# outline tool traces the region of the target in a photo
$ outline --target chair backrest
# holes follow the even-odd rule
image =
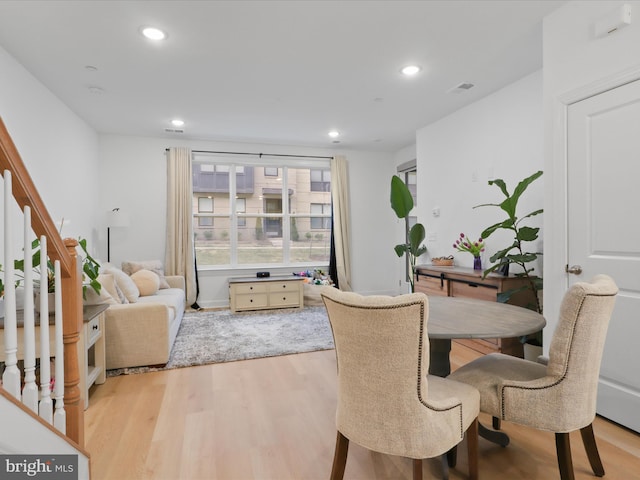
[[[369,449],[388,454],[426,458],[432,456],[427,441],[452,436],[458,438],[449,445],[457,443],[461,437],[460,404],[451,409],[450,415],[448,428],[452,433],[434,427],[430,414],[438,412],[432,402],[427,401],[428,392],[427,377],[429,362],[429,343],[427,334],[428,298],[422,293],[408,294],[395,297],[381,296],[363,296],[326,286],[321,294],[327,310],[333,333],[338,367],[338,401],[336,417],[337,429],[349,439]]]
[[[565,295],[561,304],[559,320],[550,345],[547,375],[557,378],[562,388],[557,400],[562,406],[563,422],[567,428],[580,428],[590,423],[595,416],[598,381],[601,361],[608,327],[613,310],[618,289],[614,281],[608,275],[596,275],[590,283],[580,282],[572,285]]]

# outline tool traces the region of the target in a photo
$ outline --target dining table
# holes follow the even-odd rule
[[[526,308],[503,303],[460,297],[428,296],[429,314],[427,326],[430,348],[430,359],[429,374],[444,377],[451,373],[450,356],[452,339],[505,338],[523,337],[542,330],[546,324],[544,317],[538,312]],[[489,429],[480,424],[480,436],[505,447],[509,442],[509,437],[503,432]]]

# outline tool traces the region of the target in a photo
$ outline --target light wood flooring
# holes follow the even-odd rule
[[[85,414],[86,448],[91,454],[92,478],[98,480],[168,479],[173,480],[283,480],[328,479],[332,462],[335,437],[336,367],[334,350],[109,378],[105,384],[92,387],[89,408]],[[484,479],[509,479],[546,480],[559,478],[553,434],[533,430],[503,422],[503,430],[510,435],[511,444],[504,449],[480,438],[480,476]],[[594,428],[606,473],[605,480],[640,480],[640,435],[597,417]],[[406,459],[371,452],[351,443],[344,479],[411,479],[413,463]],[[576,480],[594,479],[579,436],[572,434],[571,439]],[[454,343],[452,361],[453,369],[475,358],[478,354]],[[466,445],[458,455],[458,466],[450,471],[450,479],[467,479]],[[425,461],[424,478],[442,478],[439,459]],[[489,417],[481,416],[481,420],[490,425]]]

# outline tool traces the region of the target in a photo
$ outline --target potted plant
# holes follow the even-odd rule
[[[83,298],[86,298],[86,289],[90,287],[98,294],[100,294],[101,285],[98,279],[100,265],[88,252],[86,239],[79,237],[78,242],[84,254],[81,258],[82,263],[83,281]],[[35,275],[34,282],[39,285],[41,256],[40,243],[39,239],[35,239],[32,243],[32,265]],[[54,264],[47,258],[47,293],[55,293]],[[24,279],[24,259],[14,261],[14,267],[17,272],[22,272],[22,274],[17,274],[19,278],[18,283]],[[36,302],[36,307],[39,307],[38,302]]]
[[[530,309],[542,314],[543,308],[540,296],[543,285],[543,278],[534,274],[535,269],[532,265],[542,253],[528,251],[524,243],[532,242],[538,239],[539,228],[525,225],[522,221],[543,213],[543,209],[537,209],[519,218],[517,210],[518,201],[529,185],[541,176],[543,172],[539,171],[519,182],[513,193],[509,193],[506,183],[501,179],[492,180],[487,183],[491,185],[497,185],[505,198],[500,204],[483,204],[475,206],[474,208],[489,206],[499,207],[506,215],[505,219],[487,228],[482,232],[481,237],[485,240],[498,230],[507,230],[513,233],[513,242],[506,247],[496,252],[489,260],[494,264],[483,272],[483,277],[497,270],[505,270],[511,263],[519,267],[515,275],[526,279],[525,286],[498,294],[498,301],[505,303],[516,293],[527,290],[531,291],[532,301],[525,306]],[[526,343],[542,346],[542,331],[521,339]]]
[[[418,222],[409,228],[408,216],[414,205],[413,198],[409,189],[403,181],[395,174],[391,180],[391,189],[390,198],[391,206],[398,218],[405,219],[405,223],[407,243],[396,245],[394,249],[398,257],[405,255],[410,268],[409,283],[410,281],[411,292],[414,292],[414,283],[416,259],[428,251],[426,246],[422,245],[426,235],[424,226]]]

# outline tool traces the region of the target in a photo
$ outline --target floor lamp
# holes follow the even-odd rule
[[[110,262],[110,229],[118,227],[129,227],[129,220],[128,215],[120,210],[120,208],[115,208],[108,212],[107,223],[107,262]]]

